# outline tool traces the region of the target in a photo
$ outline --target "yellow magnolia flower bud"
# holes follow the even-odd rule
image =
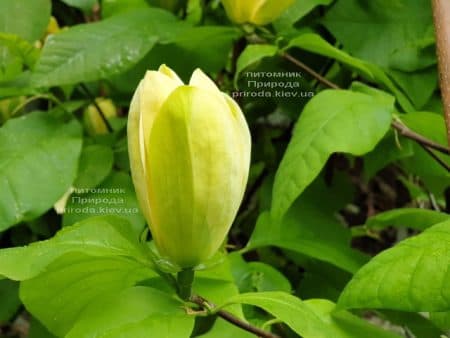
[[[257,25],[265,25],[270,23],[276,19],[289,7],[293,4],[294,0],[222,0],[222,3],[230,20],[238,24],[249,23]]]
[[[227,95],[221,92],[211,80],[199,69],[195,70],[188,85],[184,84],[172,70],[162,64],[158,71],[148,71],[138,87],[131,102],[128,121],[128,144],[132,177],[141,209],[149,224],[154,241],[161,255],[180,268],[192,268],[212,257],[221,246],[235,217],[244,194],[249,172],[251,139],[245,119],[238,105]]]
[[[97,109],[93,103],[84,110],[83,115],[83,119],[84,125],[89,135],[94,136],[108,133],[108,129],[100,113]],[[109,99],[101,98],[96,98],[96,103],[104,114],[106,119],[109,119],[117,116],[117,110],[113,102]]]

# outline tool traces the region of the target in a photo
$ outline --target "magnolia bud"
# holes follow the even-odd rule
[[[131,102],[128,123],[128,144],[132,177],[141,209],[149,224],[152,235],[159,253],[169,261],[180,268],[192,268],[212,257],[221,246],[231,226],[243,197],[249,172],[251,138],[245,119],[238,105],[227,95],[221,92],[211,80],[198,68],[192,75],[189,85],[185,85],[171,69],[162,64],[158,71],[148,71],[138,87]]]
[[[94,136],[108,133],[108,128],[105,122],[94,104],[90,104],[84,111],[83,114],[83,119],[84,125],[89,135]],[[113,102],[109,99],[101,98],[97,98],[95,101],[98,106],[104,114],[106,119],[110,120],[109,119],[117,116],[117,110]]]
[[[289,7],[293,4],[294,0],[222,0],[222,3],[230,20],[238,24],[249,23],[257,25],[265,25],[270,23],[276,19]]]

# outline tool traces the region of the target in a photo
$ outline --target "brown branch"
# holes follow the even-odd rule
[[[214,313],[231,324],[236,326],[259,337],[264,338],[280,338],[280,337],[270,332],[265,331],[246,322],[238,318],[229,312],[224,310],[218,310],[214,312]],[[197,295],[193,295],[190,299],[191,302],[197,304],[205,310],[210,311],[215,309],[215,305],[211,303],[205,299]]]
[[[284,53],[280,55],[285,59],[296,65],[305,71],[312,76],[321,83],[328,87],[335,89],[341,89],[340,87],[327,79],[305,64],[291,55],[287,53]]]
[[[392,125],[401,135],[413,140],[421,145],[434,149],[445,154],[450,155],[450,149],[423,136],[415,132],[410,129],[405,125],[398,121],[394,121],[393,120]]]
[[[448,144],[450,145],[450,0],[432,0],[433,14],[435,26],[438,63],[440,74],[440,85],[444,109],[445,120],[446,120]]]

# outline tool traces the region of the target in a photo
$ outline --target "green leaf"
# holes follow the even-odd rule
[[[122,172],[117,172],[113,171],[97,188],[87,190],[83,189],[71,195],[66,206],[63,218],[63,225],[67,226],[94,216],[105,215],[116,215],[130,222],[136,233],[141,233],[144,226],[145,220],[140,212],[133,185],[130,176]]]
[[[342,312],[335,315],[331,315],[335,309],[335,304],[326,300],[314,300],[303,302],[298,298],[283,292],[261,292],[259,293],[251,293],[241,294],[230,299],[228,303],[241,303],[253,305],[261,308],[273,315],[275,318],[282,321],[298,334],[305,338],[327,338],[331,337],[342,338],[351,338],[364,336],[369,338],[388,338],[399,337],[396,335],[382,330],[369,324],[348,312]]]
[[[52,86],[99,80],[126,70],[143,58],[156,42],[169,41],[185,26],[176,21],[175,17],[166,11],[155,9],[138,10],[132,11],[95,23],[78,25],[60,33],[50,36],[43,49],[41,58],[36,66],[33,81],[34,86]]]
[[[134,232],[130,231],[131,227],[126,221],[121,218],[113,216],[100,216],[102,217],[91,218],[69,227],[67,227],[60,231],[51,239],[44,241],[33,243],[25,247],[11,248],[0,250],[0,275],[13,280],[26,280],[35,277],[44,271],[49,264],[66,253],[75,252],[80,252],[90,256],[107,258],[114,257],[123,257],[140,262],[144,265],[151,266],[148,250],[143,244],[139,244],[137,237]]]
[[[136,9],[145,9],[149,7],[149,3],[145,0],[129,0],[125,1],[121,0],[103,0],[102,3],[101,10],[102,14],[102,18],[106,18],[112,16],[128,11]]]
[[[450,215],[444,213],[431,210],[415,208],[403,208],[399,209],[394,209],[386,212],[380,213],[368,219],[365,226],[370,229],[382,229],[389,226],[400,227],[406,227],[422,231],[436,224],[450,219]]]
[[[51,2],[48,0],[2,0],[0,3],[0,32],[18,35],[20,37],[30,42],[34,42],[42,37],[49,22],[51,7]]]
[[[85,313],[85,307],[92,303],[96,304],[98,299],[107,299],[113,294],[120,292],[127,287],[131,287],[143,280],[157,276],[151,269],[136,258],[127,253],[127,256],[111,255],[115,248],[111,247],[110,258],[106,254],[102,256],[92,256],[73,250],[59,257],[46,267],[45,271],[38,276],[21,283],[20,297],[29,311],[44,324],[53,333],[58,336],[65,336],[70,329],[78,322],[80,317]],[[94,323],[99,315],[91,319]],[[92,334],[89,330],[85,334]]]
[[[0,280],[0,297],[1,301],[0,306],[0,325],[9,321],[19,309],[21,305],[21,302],[18,295],[19,285],[18,283],[7,279],[2,279],[4,280]]]
[[[450,221],[445,221],[428,229],[421,234],[403,241],[394,247],[379,254],[363,267],[358,272],[348,284],[341,295],[338,304],[345,308],[383,308],[418,312],[427,311],[434,312],[450,310],[450,276],[447,272],[450,265]]]
[[[273,23],[274,26],[278,32],[285,31],[291,29],[294,24],[301,19],[315,8],[320,5],[330,5],[333,0],[296,0],[294,4],[290,6],[288,10],[284,11],[282,15]]]
[[[99,145],[91,145],[83,148],[80,158],[77,178],[74,183],[74,187],[78,188],[87,189],[94,188],[106,178],[112,170],[113,162],[113,153],[110,147]]]
[[[332,301],[321,299],[313,299],[304,301],[305,304],[313,309],[324,321],[329,323],[340,335],[335,335],[340,337],[353,338],[361,337],[368,338],[399,338],[400,336],[392,332],[386,331],[374,325],[372,325],[366,321],[354,315],[347,311],[336,311],[336,306]]]
[[[0,130],[0,232],[17,223],[24,220],[30,220],[42,214],[52,206],[69,188],[75,178],[81,146],[81,128],[74,119],[66,123],[43,112],[35,112],[25,116],[8,120]]]
[[[387,132],[391,121],[393,106],[380,101],[368,95],[364,94],[340,90],[325,90],[311,99],[305,107],[295,127],[293,135],[276,174],[273,191],[272,214],[275,220],[280,220],[295,200],[316,177],[325,164],[329,156],[335,152],[343,152],[355,155],[362,155],[372,150]]]
[[[383,67],[388,67],[392,61],[398,66],[398,55],[411,58],[415,57],[422,47],[420,41],[429,36],[429,31],[432,27],[432,20],[431,7],[428,0],[417,0],[413,2],[406,0],[376,0],[365,3],[358,0],[343,0],[337,2],[328,12],[323,21],[326,26],[343,46],[348,51],[354,56],[374,63]],[[422,58],[418,58],[415,70],[424,66],[429,66],[428,61]]]
[[[266,57],[270,57],[275,55],[278,51],[278,47],[273,45],[258,44],[256,45],[248,45],[245,49],[240,55],[237,61],[236,71],[234,81],[236,89],[237,87],[237,82],[243,70],[249,66],[261,60]]]
[[[447,330],[446,331],[450,330],[450,311],[448,312],[434,312],[430,313],[430,320],[437,326],[443,330]]]
[[[183,303],[167,294],[151,288],[136,286],[116,294],[112,293],[100,301],[93,303],[85,309],[72,329],[65,337],[70,338],[92,338],[96,337],[109,338],[146,337],[150,335],[160,338],[189,338],[194,325],[194,317],[186,315],[182,307]]]
[[[403,109],[408,112],[410,111],[414,111],[414,108],[409,100],[406,96],[387,75],[382,68],[374,64],[361,60],[350,55],[344,51],[337,48],[332,45],[325,40],[318,34],[307,33],[299,36],[290,41],[288,45],[285,49],[295,47],[314,53],[332,58],[348,66],[369,80],[380,84],[387,89],[389,89],[396,97]]]

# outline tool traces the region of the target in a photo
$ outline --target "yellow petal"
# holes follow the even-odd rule
[[[127,126],[128,144],[131,173],[136,192],[137,197],[142,213],[148,222],[150,219],[150,208],[148,198],[147,186],[144,171],[144,163],[141,156],[140,135],[140,93],[142,85],[142,80],[134,93],[130,106]]]
[[[192,267],[212,256],[218,249],[224,240],[239,207],[242,197],[243,165],[241,161],[243,156],[235,156],[244,148],[236,127],[236,122],[225,99],[212,95],[210,91],[191,86],[183,86],[176,89],[167,99],[155,120],[149,143],[147,166],[150,170],[150,177],[152,208],[152,225],[163,228],[155,238],[158,249],[175,263],[182,267]]]

